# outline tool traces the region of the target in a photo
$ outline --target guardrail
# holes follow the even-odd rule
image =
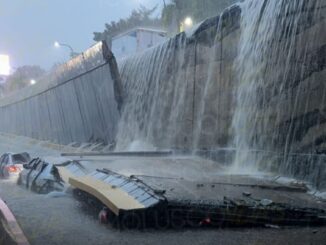
[[[132,156],[145,157],[166,156],[169,156],[174,154],[174,152],[172,151],[137,151],[135,152],[115,152],[105,153],[91,152],[71,153],[61,153],[61,156],[68,157],[78,157],[97,156],[124,156],[128,157]]]

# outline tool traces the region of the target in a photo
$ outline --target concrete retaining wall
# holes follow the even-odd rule
[[[159,46],[150,49],[143,53],[119,62],[122,85],[122,90],[114,59],[103,43],[90,50],[87,58],[80,56],[64,66],[56,73],[52,73],[54,83],[43,83],[37,92],[25,90],[21,93],[0,102],[0,115],[4,116],[0,123],[0,127],[3,131],[66,144],[74,141],[81,142],[98,140],[109,143],[117,139],[117,149],[126,149],[131,142],[141,141],[160,149],[172,148],[212,150],[223,147],[234,147],[234,129],[232,123],[237,106],[237,96],[239,81],[234,64],[238,54],[239,40],[241,33],[240,24],[241,8],[236,5],[224,11],[223,15],[205,21],[192,33],[182,33]],[[298,14],[285,8],[279,17],[278,24],[268,57],[273,57],[267,65],[270,69],[266,70],[263,86],[256,88],[254,132],[249,141],[256,142],[248,147],[263,153],[259,167],[279,172],[311,181],[317,186],[326,186],[326,168],[324,153],[326,153],[326,83],[326,36],[325,32],[326,4],[319,0],[309,0],[299,12],[294,36],[289,40],[289,26],[284,25],[286,19]],[[121,119],[118,124],[119,110],[121,108]],[[284,0],[284,4],[296,1]],[[122,107],[122,97],[126,98]],[[290,47],[292,52],[285,52]]]
[[[41,140],[48,140],[56,143],[67,144],[73,142],[91,142],[98,141],[106,143],[110,143],[114,141],[119,114],[119,110],[122,102],[121,95],[119,75],[113,54],[109,50],[104,42],[100,42],[82,54],[59,67],[44,78],[35,85],[22,90],[11,96],[5,98],[0,101],[0,116],[1,114],[0,127],[1,131],[14,134],[26,136]]]
[[[221,17],[216,17],[206,20],[192,33],[181,33],[167,42],[143,53],[118,62],[125,94],[127,99],[122,112],[117,141],[119,149],[125,149],[132,141],[141,141],[162,149],[169,148],[177,148],[186,149],[199,148],[204,149],[217,147],[228,146],[230,141],[229,132],[234,106],[233,90],[236,86],[235,76],[232,69],[234,60],[236,56],[239,37],[239,23],[241,10],[237,5],[226,10]]]
[[[240,23],[241,9],[237,6],[228,9],[219,17],[205,21],[194,33],[180,34],[167,43],[119,63],[122,80],[128,100],[122,113],[122,121],[118,136],[118,144],[122,149],[135,140],[140,140],[160,148],[178,148],[212,150],[225,147],[229,148],[236,147],[234,140],[235,133],[232,124],[237,106],[237,97],[239,82],[235,61],[238,55],[239,39],[241,34]],[[326,24],[326,6],[323,1],[315,0],[306,1],[301,9],[285,8],[290,2],[294,8],[296,2],[284,0],[274,35],[275,39],[271,41],[269,51],[266,55],[267,67],[263,86],[258,86],[255,91],[255,103],[253,107],[248,106],[247,110],[252,112],[252,132],[250,136],[248,150],[259,156],[252,159],[259,159],[259,168],[266,169],[310,181],[320,188],[326,187],[326,146],[325,100],[326,96],[326,56],[325,52],[326,42],[325,28]],[[289,30],[294,27],[294,36]]]

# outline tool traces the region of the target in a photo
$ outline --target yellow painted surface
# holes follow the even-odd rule
[[[84,191],[94,196],[100,200],[104,204],[113,212],[117,215],[119,215],[120,210],[133,210],[146,208],[143,205],[123,190],[118,187],[113,186],[96,179],[89,176],[84,176],[82,177],[73,177],[69,178],[69,182],[72,186]]]
[[[76,177],[65,167],[57,167],[57,168],[59,172],[60,176],[65,183],[69,183],[69,178],[72,177]]]

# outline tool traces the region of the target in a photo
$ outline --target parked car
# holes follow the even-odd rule
[[[35,192],[42,194],[46,194],[52,191],[62,191],[67,185],[65,181],[68,177],[63,173],[69,173],[76,175],[80,175],[84,173],[83,169],[79,162],[65,159],[51,158],[47,158],[43,159],[39,158],[36,158],[31,160],[28,164],[23,165],[23,170],[20,174],[18,179],[17,184],[25,186]],[[60,175],[60,171],[62,172]],[[63,167],[65,170],[64,172]]]
[[[29,162],[31,158],[29,154],[25,152],[23,153],[16,153],[18,154],[10,153],[4,153],[0,158],[0,177],[5,178],[7,178],[18,177],[19,173],[23,170],[23,165]]]

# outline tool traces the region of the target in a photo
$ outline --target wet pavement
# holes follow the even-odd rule
[[[326,227],[298,228],[270,228],[204,229],[158,230],[150,229],[141,231],[133,230],[127,230],[121,231],[108,226],[101,225],[95,216],[86,210],[74,199],[69,191],[63,195],[38,195],[18,186],[12,181],[0,180],[0,195],[7,203],[16,217],[27,237],[32,245],[57,244],[135,244],[232,244],[325,244],[326,238]],[[183,173],[185,181],[189,181],[186,177],[190,177],[196,180],[203,179],[197,173],[206,168],[214,167],[216,163],[210,161],[199,167],[199,158],[190,163],[189,159],[180,159],[176,161],[184,164],[172,164],[165,173],[156,163],[150,164],[146,161],[153,161],[153,159],[143,160],[136,164],[133,171],[130,164],[122,165],[121,160],[111,161],[109,168],[115,169],[125,173],[144,175],[156,175],[160,172],[164,177],[172,176],[180,178],[180,173]],[[52,147],[45,147],[35,143],[31,145],[28,141],[14,139],[0,136],[0,151],[29,151],[33,154],[58,156],[60,152]],[[206,175],[207,181],[216,173]],[[93,164],[89,162],[92,168],[101,167]],[[163,162],[170,162],[166,158]],[[105,165],[104,161],[98,161]],[[184,162],[188,162],[186,168]],[[196,194],[194,196],[201,197]]]

